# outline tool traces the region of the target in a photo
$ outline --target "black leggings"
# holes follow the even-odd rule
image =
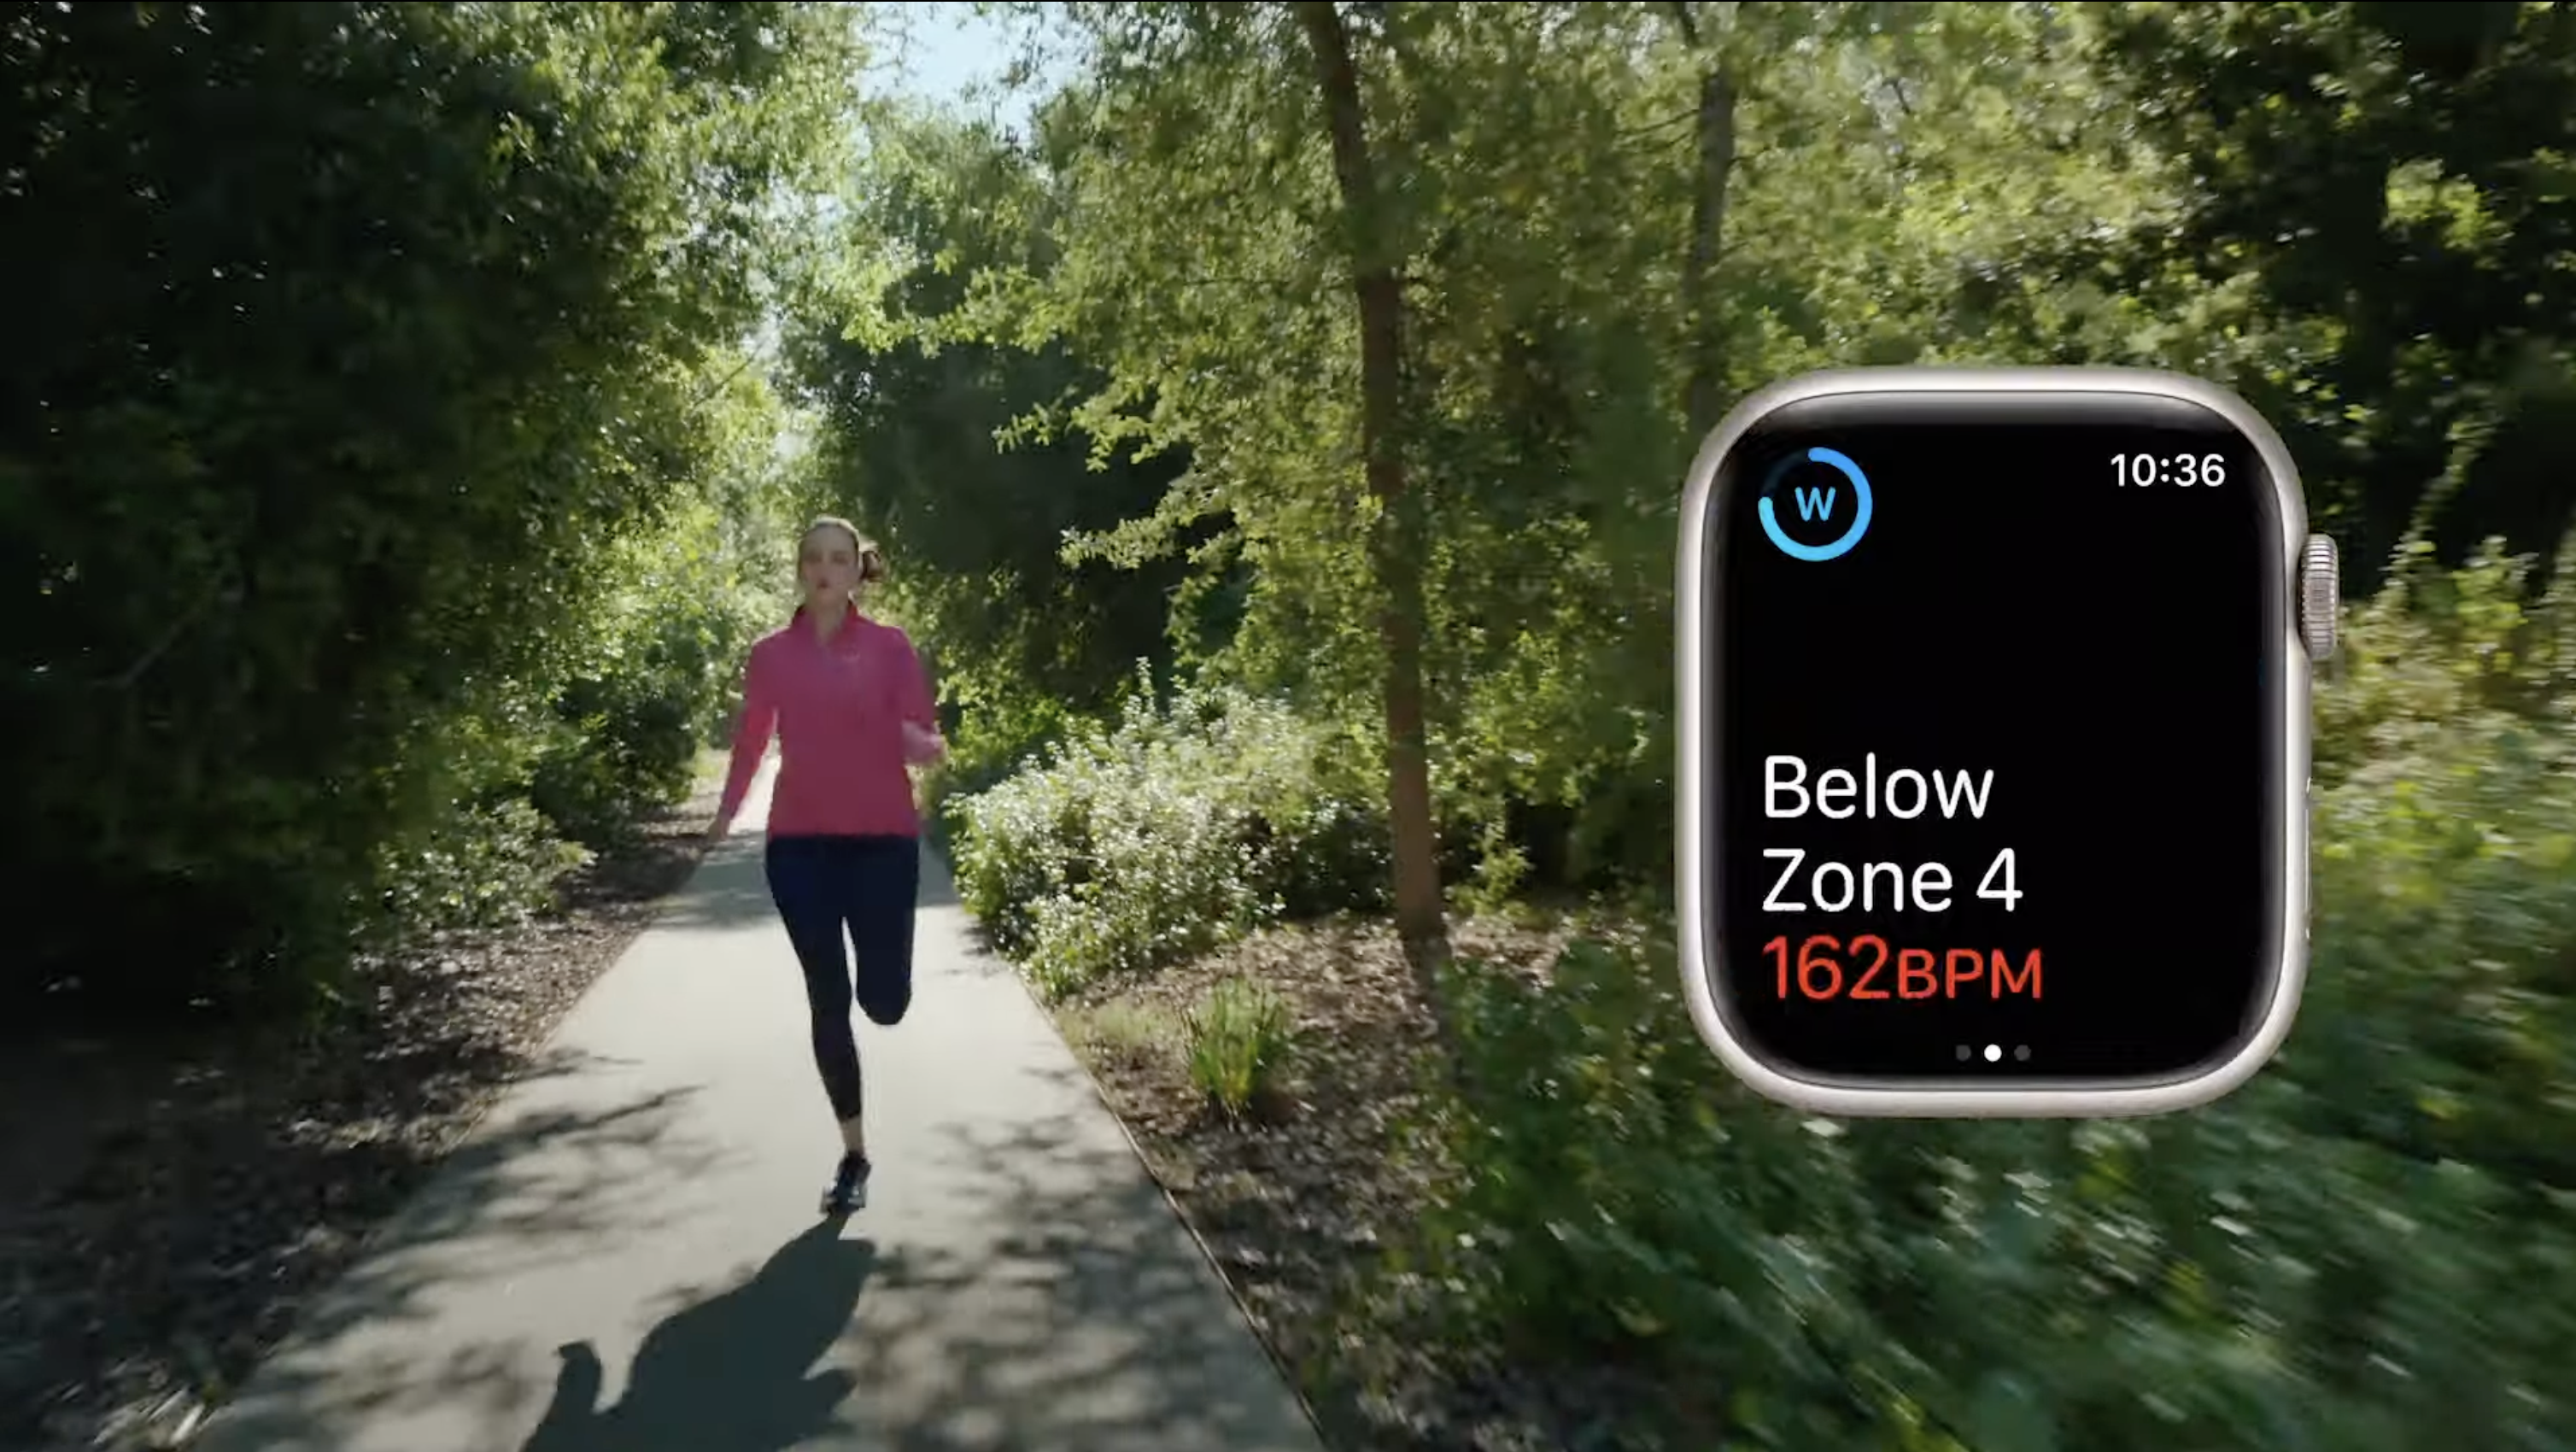
[[[891,836],[788,836],[769,839],[764,860],[769,888],[802,969],[809,1004],[813,1054],[836,1117],[846,1122],[861,1114],[861,1075],[850,1015],[852,997],[873,1022],[890,1026],[905,1017],[912,995],[912,939],[919,884],[919,845],[915,838]]]

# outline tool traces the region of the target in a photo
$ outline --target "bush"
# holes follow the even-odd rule
[[[962,819],[961,801],[993,788],[1042,756],[1046,747],[1067,737],[1069,716],[1058,704],[996,692],[971,692],[969,705],[953,704],[959,671],[952,667],[942,673],[942,715],[948,743],[947,756],[920,776],[925,829],[945,856],[956,857],[951,828]]]
[[[1683,1385],[1721,1386],[1714,1417],[1749,1446],[1907,1449],[2496,1448],[2570,1445],[2576,1418],[2563,1373],[2576,1338],[2576,1022],[2576,741],[2538,641],[2561,637],[2563,601],[2525,616],[2509,564],[2490,558],[2437,582],[2418,574],[2354,617],[2350,666],[2320,702],[2320,780],[2314,970],[2299,1029],[2279,1060],[2245,1089],[2204,1113],[2135,1123],[1925,1124],[1814,1121],[1749,1098],[1695,1039],[1662,941],[1595,932],[1538,984],[1465,963],[1452,972],[1466,1098],[1452,1126],[1456,1193],[1426,1228],[1424,1255],[1471,1329],[1575,1360],[1649,1364]],[[1667,1431],[1697,1445],[1705,1425]]]
[[[742,661],[751,641],[781,618],[775,601],[745,578],[775,576],[781,569],[774,558],[739,560],[716,545],[721,532],[709,506],[685,511],[673,525],[621,551],[614,568],[632,582],[600,617],[555,698],[530,775],[529,797],[558,831],[595,848],[609,846],[629,832],[641,812],[667,804],[687,792],[700,752],[726,725]]]
[[[510,926],[548,905],[557,880],[588,857],[581,847],[558,840],[535,808],[516,798],[502,798],[438,820],[424,841],[389,845],[379,861],[383,908],[400,937],[443,931]]]
[[[2563,741],[2576,724],[2576,534],[2571,534],[2567,557],[2546,598],[2525,604],[2534,560],[2504,556],[2494,541],[2458,571],[2437,570],[2430,547],[2417,541],[2401,549],[2388,585],[2369,603],[2346,612],[2339,652],[2317,694],[2314,724],[2314,775],[2321,786],[2337,783],[2356,771],[2375,768],[2384,779],[2427,750],[2443,750],[2465,718],[2484,736],[2529,738],[2534,729]]]
[[[1373,901],[1387,874],[1383,829],[1338,734],[1300,719],[1282,704],[1228,691],[1185,691],[1160,711],[1143,694],[1129,703],[1115,729],[1085,728],[1017,775],[949,805],[959,840],[955,868],[962,898],[1001,950],[1020,963],[1042,990],[1057,995],[1105,974],[1146,969],[1211,949],[1266,923],[1348,903]]]
[[[1270,990],[1237,978],[1216,985],[1188,1016],[1190,1081],[1227,1116],[1244,1117],[1267,1092],[1290,1042],[1291,1026],[1286,1002]]]

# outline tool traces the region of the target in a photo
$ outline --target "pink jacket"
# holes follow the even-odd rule
[[[729,823],[741,804],[775,730],[782,754],[767,825],[770,836],[861,835],[919,836],[920,823],[906,766],[904,723],[937,731],[929,683],[912,644],[903,630],[865,618],[852,606],[843,627],[825,644],[802,616],[754,643],[745,670],[743,711],[732,745],[730,769],[720,805],[720,819]]]

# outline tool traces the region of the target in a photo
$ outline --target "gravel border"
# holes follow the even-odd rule
[[[1390,1266],[1440,1192],[1444,1173],[1427,1130],[1436,1105],[1421,1089],[1437,1062],[1432,1016],[1417,991],[1391,928],[1371,920],[1276,929],[1198,961],[1088,987],[1051,1005],[1051,1012],[1159,1181],[1209,1252],[1277,1362],[1290,1368],[1337,1452],[1554,1452],[1613,1444],[1636,1387],[1608,1368],[1597,1379],[1515,1365],[1500,1348],[1463,1346],[1421,1314],[1435,1293]],[[1297,1036],[1267,1112],[1240,1124],[1215,1111],[1188,1082],[1186,1015],[1213,986],[1227,979],[1251,980],[1287,1003]],[[1566,931],[1475,919],[1454,927],[1456,950],[1508,971],[1541,973],[1563,947]]]

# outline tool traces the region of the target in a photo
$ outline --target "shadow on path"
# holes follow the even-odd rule
[[[305,1314],[303,1333],[207,1431],[203,1452],[915,1452],[1316,1452],[1315,1437],[1210,1268],[1052,1030],[1002,964],[968,954],[946,864],[924,853],[922,971],[950,1001],[880,1047],[882,1064],[926,1093],[885,1135],[870,1225],[817,1224],[779,1245],[775,1219],[739,1208],[744,1188],[801,1197],[811,1190],[783,1166],[808,1140],[776,1115],[776,1095],[811,1093],[801,1067],[768,1072],[770,1007],[718,1021],[742,964],[769,959],[792,984],[793,958],[775,926],[693,942],[649,935],[610,979],[583,1032],[615,1056],[564,1046],[563,1080],[520,1087],[331,1296]],[[711,859],[688,895],[705,929],[731,915],[769,919],[756,842],[736,842]],[[747,1279],[737,1267],[763,1243],[778,1247]]]
[[[728,1167],[727,1150],[684,1124],[697,1091],[675,1087],[606,1103],[527,1104],[498,1111],[483,1130],[456,1151],[329,1288],[297,1306],[291,1342],[266,1359],[244,1397],[221,1410],[198,1444],[207,1452],[282,1452],[343,1447],[373,1418],[409,1416],[424,1405],[502,1418],[538,1390],[519,1374],[513,1346],[440,1336],[454,1316],[460,1263],[470,1284],[496,1293],[516,1276],[557,1265],[598,1244],[646,1241],[668,1225],[660,1205],[638,1205],[627,1186],[704,1178]],[[617,1068],[619,1061],[562,1047],[520,1088]]]
[[[754,828],[742,831],[710,850],[685,888],[667,901],[656,926],[698,930],[727,930],[775,923],[775,910],[767,888],[759,830]]]
[[[686,889],[669,899],[656,925],[692,930],[725,930],[776,926],[775,908],[767,887],[762,829],[755,825],[740,831],[706,855]],[[959,899],[950,870],[934,851],[924,848],[917,908],[923,911],[958,906]],[[782,932],[778,940],[782,953],[785,942]]]
[[[839,1427],[837,1410],[857,1383],[847,1369],[817,1370],[849,1324],[879,1257],[871,1241],[840,1239],[841,1221],[828,1218],[785,1244],[748,1281],[673,1313],[646,1336],[635,1356],[626,1388],[613,1406],[599,1407],[606,1369],[588,1341],[563,1346],[552,1402],[521,1452],[781,1452]]]

